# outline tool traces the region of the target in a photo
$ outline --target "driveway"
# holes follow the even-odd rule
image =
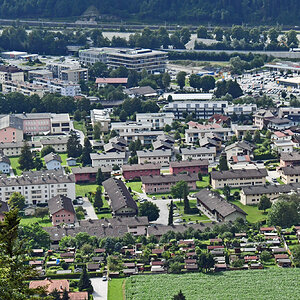
[[[269,183],[270,181],[270,184],[273,184],[278,185],[279,183],[278,184],[277,179],[275,182],[275,179],[279,178],[280,176],[277,171],[268,171],[267,170],[268,174],[266,178]]]
[[[91,278],[91,282],[94,289],[93,295],[93,299],[96,300],[107,300],[108,288],[108,281],[102,281],[102,278]]]
[[[75,129],[74,128],[73,121],[71,121],[71,130],[74,130],[78,135],[80,140],[80,144],[83,146],[84,146],[84,142],[85,136],[83,132],[79,130]]]
[[[96,214],[93,206],[90,201],[89,201],[87,197],[83,197],[83,203],[82,207],[87,211],[87,214],[86,219],[97,220],[98,218]]]

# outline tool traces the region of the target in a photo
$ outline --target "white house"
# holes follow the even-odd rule
[[[121,167],[124,163],[126,157],[126,153],[124,152],[111,152],[107,153],[91,153],[90,155],[92,162],[92,166],[95,167],[105,167],[109,166],[112,167],[116,165],[117,166]]]
[[[152,125],[152,129],[157,130],[162,129],[167,125],[171,126],[173,121],[175,117],[173,113],[140,113],[136,114],[136,121],[139,123],[151,123]]]

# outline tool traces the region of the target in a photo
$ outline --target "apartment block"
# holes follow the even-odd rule
[[[150,123],[152,124],[152,128],[153,130],[157,130],[162,129],[167,125],[171,126],[173,121],[175,117],[173,113],[137,113],[136,116],[136,121],[139,123]]]
[[[2,91],[4,94],[7,93],[17,92],[27,96],[38,95],[39,97],[43,97],[46,93],[49,93],[49,89],[40,85],[34,84],[27,82],[9,81],[5,81],[2,85]]]
[[[81,81],[88,81],[89,77],[88,76],[88,69],[86,68],[82,68],[80,69],[74,69],[62,70],[60,79],[64,81],[74,82],[78,83]]]
[[[7,81],[24,82],[24,71],[14,66],[0,65],[0,82],[1,84]]]
[[[171,150],[144,150],[142,151],[137,151],[138,160],[138,164],[146,164],[148,163],[159,164],[163,166],[169,166],[170,160],[171,160],[172,152]]]
[[[286,184],[289,184],[296,183],[300,182],[300,166],[287,166],[278,169],[278,172],[280,175],[281,180]]]
[[[126,153],[124,152],[112,152],[108,153],[91,153],[90,156],[92,160],[92,166],[95,167],[105,167],[109,166],[111,167],[115,166],[115,165],[120,167],[123,165],[126,158]]]
[[[96,123],[100,124],[100,128],[101,132],[108,132],[110,127],[111,120],[109,112],[109,110],[105,109],[94,109],[90,111],[91,120],[92,126],[95,126]]]
[[[215,159],[216,153],[216,148],[214,147],[201,147],[197,148],[194,147],[190,148],[181,148],[181,152],[182,158],[183,161],[190,160],[200,160],[198,159],[204,160],[208,160],[209,163],[213,163]]]

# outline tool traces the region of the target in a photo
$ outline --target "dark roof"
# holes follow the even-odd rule
[[[46,137],[48,138],[42,138],[40,141],[42,145],[52,145],[63,144],[67,144],[68,141],[68,137],[50,137],[52,138]]]
[[[126,94],[131,95],[135,95],[139,96],[152,94],[156,94],[156,92],[152,87],[148,86],[143,86],[141,87],[137,87],[126,89],[124,91]]]
[[[126,151],[126,147],[118,144],[116,143],[110,142],[104,145],[104,151],[107,152],[112,151],[112,150],[116,152],[122,152]]]
[[[71,199],[62,195],[58,195],[48,200],[48,205],[50,214],[52,215],[59,211],[63,209],[74,214],[75,214],[75,212],[72,201]]]
[[[86,173],[92,174],[96,174],[100,168],[100,167],[74,167],[76,168],[72,168],[72,173],[76,175],[77,174],[88,174]],[[111,173],[112,169],[112,167],[110,166],[104,166],[106,167],[101,167],[101,169],[103,173]]]
[[[135,164],[131,165],[123,165],[122,167],[122,171],[132,171],[149,170],[159,170],[161,169],[161,165],[159,164]]]
[[[226,147],[226,151],[236,147],[238,147],[248,151],[252,151],[255,147],[255,145],[249,142],[245,141],[240,141],[236,142]]]
[[[272,185],[267,185],[251,186],[243,187],[242,190],[245,195],[265,194],[284,193],[288,193],[292,191],[292,190],[297,191],[299,188],[300,190],[300,183],[296,183],[292,184]]]
[[[228,202],[216,192],[213,192],[207,189],[203,189],[197,193],[196,194],[197,201],[201,202],[203,204],[212,212],[216,212],[225,218],[227,216],[228,216],[233,213],[238,212],[244,215],[247,215],[247,213],[237,206],[233,204]]]
[[[266,177],[267,175],[267,170],[265,169],[241,169],[237,170],[219,171],[212,171],[211,174],[211,178],[216,180],[225,179],[229,179],[248,178],[257,178]]]
[[[282,167],[281,169],[284,175],[300,175],[300,166],[289,166],[285,167]]]
[[[141,176],[141,180],[143,184],[150,184],[169,183],[174,183],[174,184],[180,181],[191,182],[193,182],[199,180],[197,174],[191,173],[193,174],[183,174],[163,175],[159,175],[151,176],[153,175],[147,176]]]
[[[44,155],[44,160],[46,164],[51,161],[54,160],[58,161],[58,162],[62,163],[62,160],[60,156],[59,155],[52,152],[50,153],[45,156]]]
[[[172,162],[170,163],[170,167],[174,168],[179,167],[185,167],[202,166],[207,166],[209,165],[209,161],[205,159],[203,160],[195,160],[187,161],[189,160],[178,162]]]
[[[122,146],[127,146],[127,143],[125,139],[121,137],[117,136],[115,137],[114,137],[110,139],[109,140],[110,143],[114,143]]]
[[[155,150],[160,149],[173,149],[173,145],[163,140],[157,140],[151,145],[153,145],[153,149]]]
[[[111,202],[111,206],[113,211],[116,211],[124,207],[130,207],[137,211],[138,209],[136,202],[133,199],[130,193],[123,182],[120,180],[115,178],[111,178],[103,182],[103,185],[105,190],[109,197]]]
[[[0,151],[0,162],[6,163],[6,164],[10,165],[10,159],[8,157],[4,155],[2,151]]]
[[[173,137],[170,135],[163,133],[165,134],[163,134],[157,137],[159,138],[156,139],[160,140],[170,143],[172,143],[172,145],[175,141],[174,137]]]
[[[284,124],[292,122],[288,119],[286,118],[285,118],[270,118],[269,121],[270,123],[279,124]]]
[[[6,202],[4,202],[0,200],[0,214],[4,214],[4,213],[9,211],[8,203]]]
[[[291,153],[282,153],[280,159],[284,161],[300,161],[300,153],[298,152],[293,152]]]
[[[23,70],[16,67],[17,66],[12,66],[2,65],[0,67],[0,72],[13,73],[23,72]]]
[[[169,149],[165,149],[167,150],[145,150],[137,151],[137,156],[142,158],[145,157],[157,157],[166,156],[170,156],[172,155],[172,151]]]

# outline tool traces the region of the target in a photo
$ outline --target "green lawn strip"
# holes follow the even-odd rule
[[[207,188],[205,187],[209,186],[209,176],[202,176],[202,181],[198,181],[196,182],[197,188]]]
[[[127,182],[126,185],[128,189],[129,187],[133,190],[131,191],[135,191],[139,193],[143,193],[142,188],[142,182],[140,181],[136,181],[138,182]]]
[[[52,226],[52,222],[46,216],[44,219],[35,217],[29,217],[25,216],[21,218],[20,224],[23,225],[29,225],[37,223],[41,226],[44,227],[48,227]]]
[[[277,182],[282,185],[285,183],[279,178],[277,178]]]
[[[11,157],[9,158],[10,160],[11,166],[15,175],[19,176],[22,175],[22,170],[19,169],[19,161],[18,163],[19,157]]]
[[[62,166],[67,166],[67,164],[68,154],[66,153],[59,153],[60,156],[62,160]],[[79,167],[83,165],[81,163],[77,163],[76,166],[70,166],[70,168]]]
[[[123,300],[124,298],[124,287],[125,279],[123,278],[117,278],[115,279],[109,280],[108,285],[108,300]]]
[[[75,189],[76,187],[76,196],[84,196],[89,192],[96,192],[97,186],[99,185],[95,184],[76,184]]]
[[[85,125],[82,121],[79,122],[74,120],[73,122],[74,128],[74,129],[82,131],[86,136],[87,131]]]

